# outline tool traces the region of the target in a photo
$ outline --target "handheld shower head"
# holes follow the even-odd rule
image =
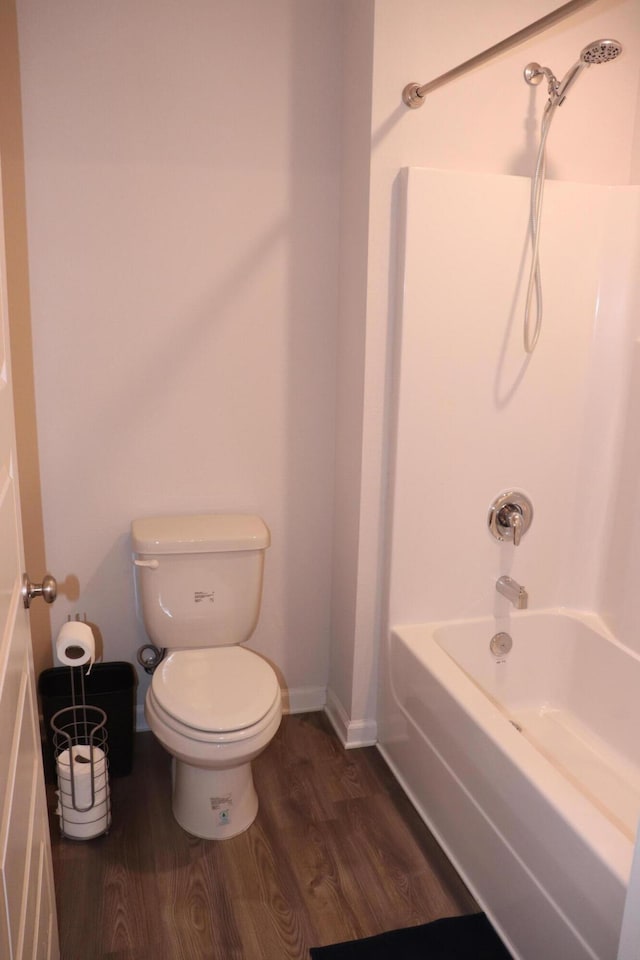
[[[617,41],[609,39],[603,39],[592,42],[581,51],[580,58],[570,69],[557,86],[555,93],[557,105],[561,105],[564,101],[569,90],[583,70],[593,64],[601,64],[614,59],[622,53],[622,45]]]
[[[594,42],[585,47],[580,54],[580,58],[586,65],[603,63],[616,58],[622,53],[622,46],[618,41],[610,39],[602,39]]]
[[[572,66],[561,81],[557,81],[552,72],[547,67],[542,67],[537,63],[529,63],[525,69],[524,74],[526,82],[533,85],[540,83],[543,77],[547,78],[550,102],[555,106],[560,106],[564,101],[569,90],[583,70],[593,64],[605,63],[618,57],[622,52],[622,46],[618,41],[610,39],[599,39],[586,46],[581,52],[579,60]]]

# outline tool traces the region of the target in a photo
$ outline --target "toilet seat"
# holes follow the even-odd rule
[[[256,654],[237,646],[179,650],[173,651],[162,661],[154,673],[149,693],[175,729],[185,727],[184,733],[198,739],[226,739],[234,734],[240,738],[258,725],[280,701],[281,694],[276,674],[268,663]]]

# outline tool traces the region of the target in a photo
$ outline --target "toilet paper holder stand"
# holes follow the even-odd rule
[[[74,810],[83,813],[88,812],[95,804],[95,784],[97,777],[96,771],[99,759],[106,755],[107,749],[106,713],[101,708],[89,706],[72,706],[56,711],[51,720],[51,725],[54,732],[53,740],[56,760],[66,753],[69,760],[69,779],[71,791],[71,804]],[[88,768],[90,784],[90,802],[83,806],[78,798],[78,788],[75,780],[78,775],[76,764]]]
[[[76,839],[90,839],[108,832],[111,821],[109,780],[108,773],[108,747],[107,714],[100,708],[85,703],[83,669],[71,668],[72,705],[61,709],[52,716],[50,723],[53,733],[53,742],[58,784],[60,826],[62,835]],[[80,674],[80,696],[76,695],[74,673]]]

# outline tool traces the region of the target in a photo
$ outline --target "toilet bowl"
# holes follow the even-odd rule
[[[145,715],[150,729],[173,758],[173,812],[178,823],[192,835],[210,839],[230,838],[247,829],[257,814],[258,804],[250,762],[265,749],[277,731],[282,717],[281,693],[275,673],[268,663],[254,653],[238,647],[174,651],[163,661],[155,672],[145,700]]]
[[[276,673],[265,659],[239,645],[252,633],[257,619],[262,578],[262,556],[269,541],[267,529],[258,517],[214,515],[195,518],[156,518],[133,523],[134,558],[143,614],[149,637],[168,651],[154,673],[145,700],[145,715],[150,729],[172,757],[172,803],[175,819],[189,834],[208,839],[227,839],[249,828],[257,813],[258,803],[250,762],[268,746],[278,729],[282,714],[282,697]]]

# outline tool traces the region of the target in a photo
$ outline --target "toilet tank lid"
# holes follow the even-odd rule
[[[208,515],[189,515],[141,518],[133,521],[131,529],[134,552],[142,554],[181,554],[266,549],[270,544],[270,532],[263,520],[258,515],[240,514],[212,514]]]

